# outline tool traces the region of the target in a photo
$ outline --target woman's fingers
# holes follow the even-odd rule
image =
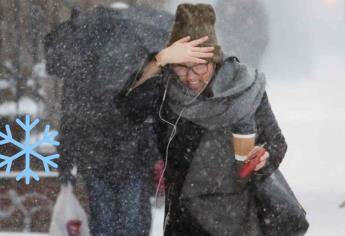
[[[269,153],[266,151],[264,155],[260,158],[260,163],[256,166],[255,171],[259,170],[265,166],[268,158],[269,158]]]
[[[260,146],[255,146],[247,155],[248,157],[252,155],[257,152],[260,148]]]
[[[266,162],[266,160],[265,160],[261,162],[255,167],[255,171],[257,171],[261,169],[265,166]]]
[[[192,52],[191,51],[190,56],[200,58],[211,58],[215,55],[212,53],[208,53],[196,52]]]
[[[203,37],[192,41],[190,36],[186,36],[178,40],[174,44],[163,50],[165,55],[164,57],[165,59],[164,64],[183,63],[189,62],[198,63],[206,63],[208,62],[202,58],[209,58],[213,57],[213,53],[214,47],[197,47],[208,40],[208,36]]]
[[[184,37],[180,39],[177,41],[175,42],[184,43],[189,41],[191,37],[189,36],[185,36],[187,37]]]
[[[260,161],[263,161],[268,159],[269,157],[269,153],[266,151],[264,155],[260,158]]]
[[[203,53],[210,52],[214,51],[215,47],[194,47],[190,50],[192,50],[192,52],[201,52]]]
[[[192,46],[194,46],[194,47],[199,45],[207,41],[208,40],[208,36],[207,36],[200,38],[192,41],[188,43]]]
[[[209,61],[200,58],[194,57],[190,57],[188,61],[191,62],[199,64],[205,64]]]

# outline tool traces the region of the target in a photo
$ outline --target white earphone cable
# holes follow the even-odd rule
[[[177,130],[177,125],[183,113],[187,106],[194,102],[201,94],[205,89],[207,86],[208,82],[207,80],[206,85],[194,98],[189,101],[185,107],[183,107],[179,114],[177,119],[174,124],[164,119],[161,114],[166,96],[170,80],[169,78],[163,95],[162,101],[160,105],[159,112],[158,114],[160,119],[161,120],[169,125],[173,127],[171,134],[170,134],[168,142],[165,150],[164,167],[164,168],[159,179],[155,194],[155,200],[154,198],[155,203],[155,207],[157,210],[157,203],[159,188],[164,176],[165,172],[167,168],[169,151],[170,144],[174,137],[175,137]],[[169,212],[168,211],[164,220],[163,229],[163,234],[164,234],[168,220],[169,216]],[[155,210],[154,210],[152,218],[153,221],[155,217]],[[170,211],[170,207],[169,205],[169,209]]]

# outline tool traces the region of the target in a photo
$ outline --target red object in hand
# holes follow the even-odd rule
[[[79,220],[69,220],[67,223],[67,231],[69,236],[80,236],[81,221]]]
[[[155,163],[153,172],[154,174],[154,180],[155,186],[159,193],[164,193],[165,191],[165,179],[163,175],[162,177],[164,170],[164,161],[162,160],[160,160]],[[161,180],[160,184],[159,182],[161,178]]]
[[[260,162],[260,158],[264,155],[266,151],[264,148],[260,148],[257,152],[253,153],[252,155],[248,157],[248,161],[242,166],[239,174],[241,178],[244,178],[248,176],[254,171],[256,167]]]

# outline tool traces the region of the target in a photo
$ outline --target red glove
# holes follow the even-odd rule
[[[241,178],[244,178],[250,175],[254,171],[256,167],[260,162],[261,157],[265,154],[266,151],[265,148],[261,147],[260,148],[249,156],[248,159],[242,167],[241,166],[240,172],[239,174]]]
[[[156,189],[158,189],[158,193],[162,193],[161,194],[165,192],[165,177],[163,176],[164,166],[164,161],[162,160],[158,160],[154,165],[153,171],[154,177],[154,181]],[[160,178],[161,180],[160,184],[159,185]]]

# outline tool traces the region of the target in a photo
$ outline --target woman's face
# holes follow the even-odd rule
[[[189,63],[186,63],[182,64],[175,64],[173,67],[174,72],[178,75],[180,79],[183,83],[185,85],[193,91],[193,92],[198,93],[202,91],[207,85],[208,83],[211,79],[214,73],[214,64],[212,63],[203,64]]]

